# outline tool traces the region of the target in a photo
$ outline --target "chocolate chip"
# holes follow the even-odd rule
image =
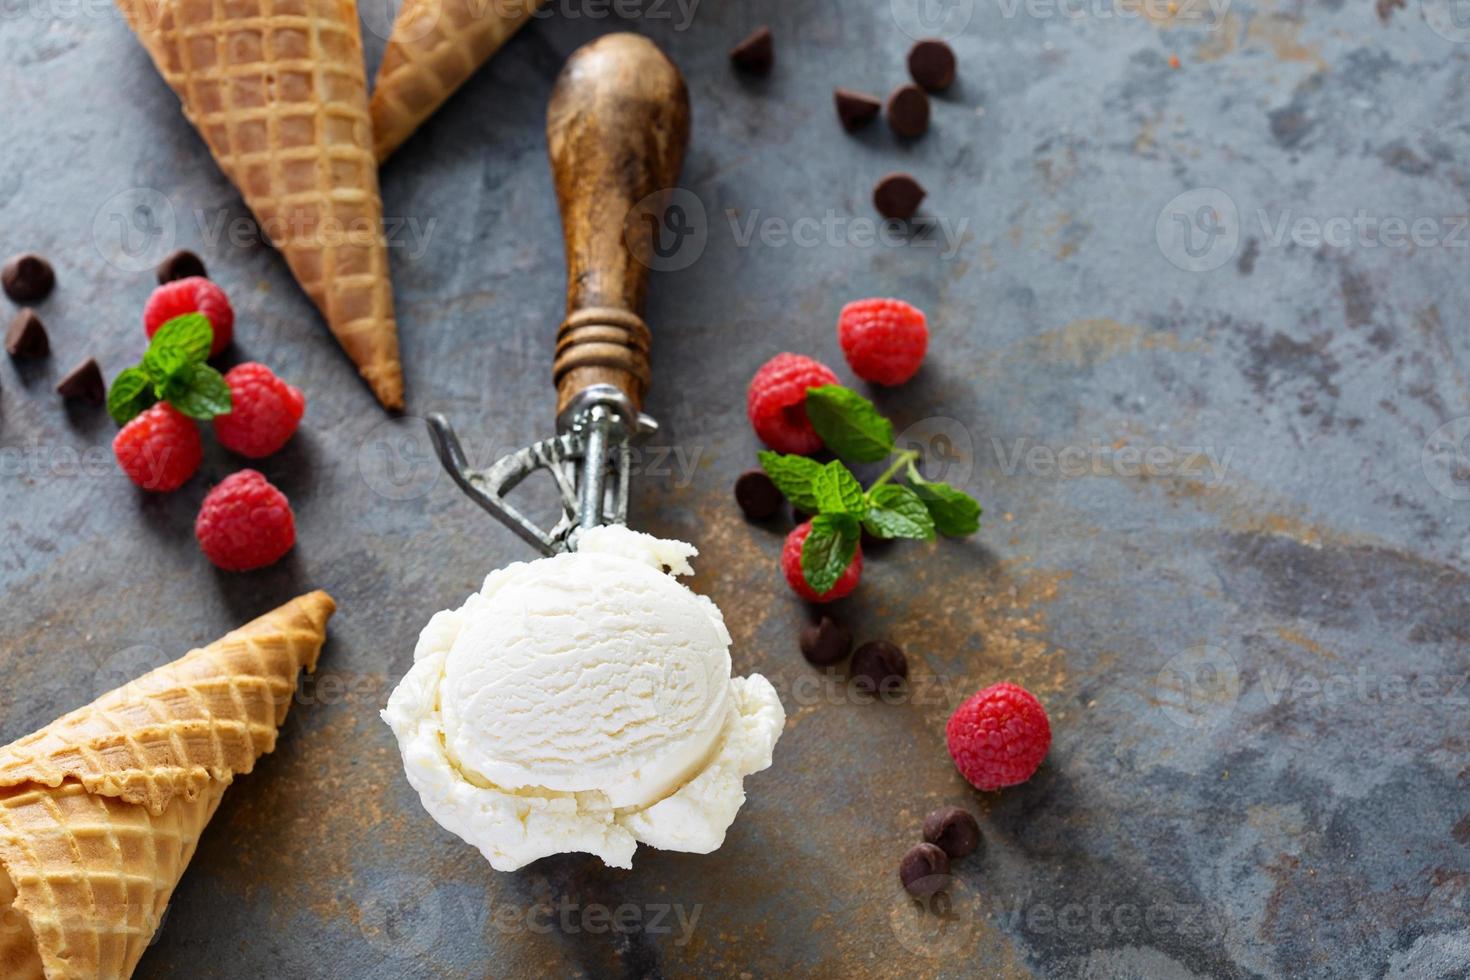
[[[967,811],[958,807],[944,807],[931,812],[924,820],[922,836],[926,842],[938,846],[951,858],[962,858],[976,850],[982,839],[980,830],[974,817]]]
[[[784,498],[771,479],[764,471],[756,469],[745,472],[737,480],[734,489],[736,500],[748,520],[757,521],[768,519],[777,513],[781,508]]]
[[[905,889],[914,897],[926,897],[947,888],[950,882],[949,873],[949,860],[944,850],[931,843],[919,843],[912,848],[902,857],[899,868],[899,875]]]
[[[30,358],[46,356],[49,352],[49,340],[41,319],[32,309],[22,308],[12,320],[5,335],[5,349],[10,356],[18,358]]]
[[[735,67],[742,70],[759,73],[769,72],[774,62],[773,36],[769,27],[763,26],[735,46],[730,53],[730,58]]]
[[[948,88],[956,78],[956,60],[954,52],[944,41],[936,39],[924,39],[916,43],[911,49],[908,56],[908,65],[911,76],[925,91],[936,92]]]
[[[908,669],[906,658],[902,650],[893,644],[883,641],[870,641],[859,646],[853,656],[850,668],[851,675],[858,687],[870,691],[891,690],[907,677]]]
[[[14,257],[7,262],[0,274],[0,284],[11,299],[19,303],[35,302],[45,298],[52,291],[55,281],[54,271],[46,260],[32,253],[25,253]]]
[[[824,615],[818,623],[803,627],[800,636],[800,647],[803,654],[810,663],[819,666],[827,666],[837,663],[847,656],[852,647],[852,638],[850,632],[829,617]]]
[[[194,277],[207,277],[205,265],[199,256],[189,250],[177,250],[165,258],[157,268],[157,277],[159,285],[185,278]]]
[[[845,130],[852,132],[870,123],[881,111],[882,103],[875,97],[849,89],[837,88],[834,94],[836,109],[840,121]]]
[[[99,367],[95,359],[90,358],[67,374],[59,383],[56,389],[64,398],[82,400],[99,405],[105,402],[106,394],[106,387]]]
[[[917,85],[907,84],[896,89],[889,98],[887,105],[887,119],[892,130],[902,138],[915,138],[922,135],[928,127],[930,109],[928,96]]]
[[[879,180],[874,189],[873,200],[875,208],[884,218],[902,220],[907,220],[915,214],[926,195],[925,190],[913,176],[905,173],[890,173]]]

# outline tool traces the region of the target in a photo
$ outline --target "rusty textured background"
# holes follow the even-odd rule
[[[688,75],[697,123],[684,181],[702,230],[654,281],[655,412],[680,455],[647,455],[634,509],[637,527],[696,541],[705,551],[697,586],[725,607],[739,671],[764,671],[781,689],[791,721],[721,852],[707,857],[640,851],[630,873],[573,854],[501,876],[420,811],[377,710],[408,663],[419,626],[525,550],[440,479],[416,421],[385,422],[272,251],[228,236],[245,212],[117,15],[105,3],[8,3],[0,20],[0,250],[37,249],[55,260],[61,286],[42,307],[55,353],[39,365],[0,364],[2,737],[9,738],[309,587],[327,587],[341,604],[319,678],[304,685],[277,753],[230,791],[139,974],[145,977],[815,976],[1466,977],[1468,964],[1470,635],[1467,280],[1469,20],[1449,1],[1163,4],[1122,17],[1111,4],[955,0],[961,82],[937,102],[929,136],[901,146],[880,126],[846,137],[829,104],[835,84],[884,93],[903,79],[914,1],[713,3],[606,4],[566,0],[512,43],[384,169],[386,213],[400,220],[394,269],[412,413],[444,408],[466,428],[479,459],[549,432],[551,340],[562,302],[561,237],[544,157],[543,106],[565,55],[607,29],[638,29],[662,42]],[[805,613],[774,577],[782,529],[747,527],[728,498],[732,478],[754,461],[742,389],[764,358],[789,348],[841,365],[832,327],[841,302],[867,294],[901,294],[930,312],[934,351],[919,379],[879,402],[986,504],[986,527],[974,542],[889,547],[840,613],[862,637],[890,636],[908,648],[915,679],[901,704],[862,704],[800,660],[793,636]],[[113,427],[101,411],[65,409],[51,389],[61,372],[94,353],[110,377],[142,352],[139,311],[168,240],[200,250],[239,310],[237,356],[263,358],[309,392],[307,424],[288,450],[260,466],[295,502],[301,544],[282,566],[244,577],[213,572],[189,533],[204,489],[239,464],[212,447],[201,475],[168,498],[135,493],[105,453]],[[1002,677],[1025,683],[1047,702],[1057,737],[1046,767],[1026,786],[992,796],[970,792],[945,757],[941,723],[959,697]],[[929,808],[956,802],[981,813],[988,849],[958,864],[950,899],[919,911],[896,888],[895,865]],[[931,190],[925,213],[956,237],[953,248],[865,237],[872,180],[894,168],[911,168]],[[735,78],[724,51],[760,22],[775,26],[780,62],[769,80]],[[373,66],[389,11],[364,7]],[[1407,247],[1390,221],[1427,221]],[[1319,243],[1311,230],[1334,219],[1347,236]]]

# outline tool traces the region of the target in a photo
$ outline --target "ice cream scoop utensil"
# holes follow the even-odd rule
[[[429,426],[439,458],[465,494],[544,554],[573,549],[579,529],[626,521],[632,441],[655,430],[657,424],[640,410],[650,382],[649,357],[651,334],[642,317],[661,192],[672,189],[681,167],[690,128],[686,83],[674,65],[651,41],[631,33],[607,35],[578,49],[563,68],[550,101],[547,126],[550,160],[562,217],[567,265],[566,316],[559,329],[554,366],[558,435],[517,451],[484,470],[471,469],[452,427],[442,415],[430,415]],[[509,503],[506,496],[536,470],[548,470],[559,489],[564,514],[554,526],[545,530]]]

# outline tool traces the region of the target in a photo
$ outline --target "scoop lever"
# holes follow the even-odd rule
[[[603,524],[626,524],[634,442],[657,431],[657,422],[646,414],[635,412],[620,391],[610,386],[594,386],[583,391],[559,422],[560,435],[538,442],[503,457],[487,469],[472,469],[454,428],[442,414],[432,413],[427,420],[432,442],[442,465],[466,495],[545,556],[575,549],[578,530]],[[508,501],[508,494],[539,469],[549,473],[558,490],[563,513],[551,529],[544,529]]]

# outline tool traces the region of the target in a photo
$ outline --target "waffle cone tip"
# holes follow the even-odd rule
[[[335,602],[318,590],[296,598],[219,639],[106,694],[27,737],[0,748],[0,975],[9,980],[61,980],[129,977],[161,922],[168,902],[220,800],[236,774],[249,773],[259,755],[271,751],[294,694],[298,672],[315,668]]]
[[[405,0],[394,21],[370,100],[375,156],[381,164],[543,6],[546,0]]]
[[[402,395],[392,291],[357,5],[353,0],[234,0],[226,4],[183,0],[115,0],[219,166],[238,189],[264,236],[284,257],[292,273],[385,406],[401,407]]]

